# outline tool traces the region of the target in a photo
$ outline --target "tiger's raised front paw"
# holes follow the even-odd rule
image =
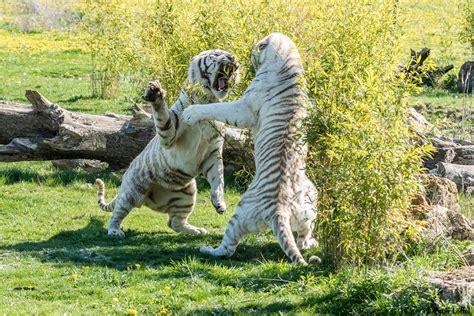
[[[189,125],[194,125],[200,121],[201,120],[199,116],[199,108],[194,105],[192,105],[183,110],[182,116],[181,118],[183,122]]]
[[[142,96],[142,99],[146,101],[155,103],[160,100],[163,101],[166,95],[166,91],[163,89],[159,80],[155,80],[155,81],[150,82],[147,88]]]

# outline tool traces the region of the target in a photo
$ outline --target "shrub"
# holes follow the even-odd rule
[[[463,13],[462,26],[462,30],[460,34],[461,40],[465,42],[470,43],[471,47],[471,54],[474,54],[474,8],[471,1],[467,0],[462,2],[461,9]]]
[[[416,174],[420,172],[420,158],[425,149],[414,146],[405,118],[404,88],[396,79],[396,67],[401,58],[399,48],[398,1],[331,1],[309,2],[302,0],[282,2],[272,1],[224,0],[205,2],[195,0],[181,1],[164,0],[120,1],[88,0],[85,15],[85,24],[94,58],[94,63],[102,93],[106,87],[118,87],[118,78],[130,78],[135,88],[141,91],[146,81],[159,77],[171,100],[175,99],[184,80],[189,59],[202,50],[217,48],[227,50],[237,55],[242,65],[242,79],[232,96],[240,95],[252,79],[249,57],[250,49],[259,39],[273,31],[283,32],[293,39],[299,48],[307,71],[308,87],[315,106],[308,119],[306,133],[310,148],[308,171],[320,189],[318,237],[322,242],[324,253],[335,263],[346,261],[363,262],[379,260],[397,252],[401,245],[400,234],[403,228],[403,212],[409,204],[409,196],[417,187]]]
[[[401,57],[399,48],[398,9],[395,2],[361,5],[355,1],[331,11],[331,22],[325,25],[324,36],[317,36],[318,54],[311,63],[315,69],[309,73],[308,79],[316,107],[308,119],[307,135],[311,148],[311,170],[317,182],[320,193],[319,202],[319,227],[318,236],[322,241],[324,253],[336,263],[343,261],[362,263],[378,261],[391,257],[402,249],[404,241],[401,237],[405,228],[404,211],[409,206],[410,196],[418,187],[416,176],[420,171],[420,159],[428,149],[415,146],[405,118],[406,105],[404,99],[405,89],[398,79],[396,66]]]

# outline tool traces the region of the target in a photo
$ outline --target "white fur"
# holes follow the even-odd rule
[[[274,33],[262,40],[254,47],[251,58],[257,75],[240,100],[216,104],[194,105],[184,110],[182,120],[190,124],[195,124],[204,120],[215,120],[238,126],[252,129],[254,135],[256,174],[250,186],[243,196],[228,226],[221,244],[218,248],[204,247],[200,251],[216,256],[230,256],[234,253],[239,241],[245,234],[271,228],[274,232],[283,250],[296,263],[306,263],[299,251],[317,245],[312,233],[316,213],[317,190],[305,174],[305,165],[306,147],[299,135],[306,112],[306,107],[309,103],[307,97],[303,79],[303,70],[298,52],[293,42],[282,34]],[[298,232],[296,243],[291,231]]]

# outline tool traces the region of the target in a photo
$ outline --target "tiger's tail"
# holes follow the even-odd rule
[[[295,238],[294,238],[288,218],[280,215],[276,215],[273,219],[272,225],[272,229],[277,238],[279,244],[287,256],[291,259],[292,263],[304,265],[308,265],[307,264],[296,244]],[[316,263],[321,262],[319,258],[313,255],[309,260],[310,263]]]
[[[108,212],[112,212],[114,208],[115,204],[115,199],[110,202],[111,203],[106,203],[105,198],[105,186],[104,182],[100,179],[96,179],[96,184],[98,187],[97,202],[100,208],[104,211]]]

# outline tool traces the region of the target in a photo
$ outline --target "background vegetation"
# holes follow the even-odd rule
[[[65,108],[83,112],[100,113],[107,111],[127,113],[148,80],[158,77],[164,82],[171,103],[183,82],[189,58],[203,49],[222,48],[237,54],[243,66],[243,80],[232,96],[236,98],[251,80],[248,54],[254,42],[273,31],[283,31],[296,41],[304,60],[309,87],[316,106],[308,122],[308,138],[312,147],[312,175],[321,191],[320,208],[321,219],[317,234],[323,246],[313,251],[339,264],[337,272],[328,265],[306,269],[290,266],[269,233],[247,238],[232,260],[210,259],[197,253],[200,245],[218,243],[230,213],[223,217],[215,216],[208,199],[208,188],[201,183],[198,206],[191,222],[208,227],[212,234],[202,237],[179,236],[170,232],[163,216],[144,209],[132,213],[124,224],[128,238],[122,241],[106,238],[103,226],[108,217],[95,207],[95,189],[90,185],[96,177],[79,171],[61,172],[44,163],[5,164],[1,166],[0,213],[2,217],[0,248],[0,273],[7,282],[0,290],[1,310],[95,312],[221,312],[294,310],[320,312],[385,312],[456,311],[457,307],[439,300],[435,291],[428,291],[422,278],[428,269],[448,269],[462,264],[449,245],[410,249],[408,261],[395,257],[401,248],[400,232],[407,230],[401,214],[417,184],[413,175],[419,172],[419,158],[424,149],[413,147],[402,116],[407,104],[419,103],[426,107],[448,105],[461,113],[472,107],[472,99],[436,88],[420,91],[407,98],[405,87],[395,80],[397,63],[407,61],[410,47],[418,50],[425,45],[433,49],[433,62],[442,65],[451,61],[458,68],[470,55],[470,42],[465,38],[467,2],[454,5],[449,1],[390,1],[383,4],[372,1],[324,1],[317,4],[304,1],[220,1],[204,3],[200,1],[66,1],[31,0],[0,3],[3,14],[0,20],[0,99],[24,101],[24,88],[35,88]],[[233,210],[241,192],[229,185],[225,191],[229,210]],[[354,264],[389,258],[383,267],[365,266],[365,274],[354,270]],[[119,184],[120,175],[105,174],[110,198]],[[443,112],[431,114],[442,128],[450,124]],[[467,138],[472,137],[464,124],[452,132]],[[472,199],[464,198],[464,213],[472,215]],[[462,249],[468,244],[454,244]]]

